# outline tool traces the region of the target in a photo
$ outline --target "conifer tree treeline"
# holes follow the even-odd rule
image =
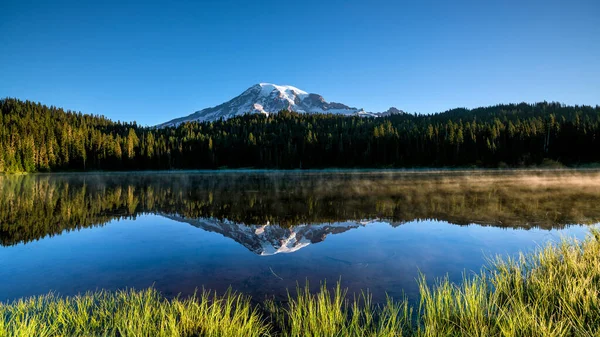
[[[305,114],[283,111],[268,117],[261,115],[247,115],[227,120],[208,123],[185,123],[175,128],[159,129],[139,126],[135,123],[114,122],[104,117],[73,112],[28,101],[7,98],[0,100],[0,172],[33,172],[75,170],[137,170],[238,168],[243,167],[291,169],[296,168],[354,167],[487,167],[509,166],[514,167],[537,165],[550,161],[570,165],[580,165],[600,162],[600,106],[567,106],[559,103],[509,104],[473,109],[455,109],[432,115],[402,114],[378,118],[348,117],[333,115]]]

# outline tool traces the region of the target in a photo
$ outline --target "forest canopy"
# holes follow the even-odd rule
[[[168,128],[143,127],[133,123],[114,122],[102,116],[84,114],[29,101],[6,98],[0,101],[0,172],[40,172],[63,171],[196,169],[241,168],[305,169],[310,168],[382,168],[449,167],[521,167],[545,165],[583,166],[600,162],[600,106],[570,106],[553,102],[505,104],[473,109],[459,108],[431,115],[401,114],[377,118],[323,114],[306,114],[284,111],[268,116],[253,114],[212,122],[191,122]]]

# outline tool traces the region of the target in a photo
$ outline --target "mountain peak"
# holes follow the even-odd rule
[[[260,83],[257,85],[261,87],[260,97],[271,97],[275,94],[275,98],[281,98],[287,100],[291,104],[295,104],[297,98],[301,100],[308,96],[308,93],[295,87],[288,85],[278,85],[270,83]]]
[[[280,92],[291,92],[295,93],[299,95],[308,95],[308,93],[302,90],[290,85],[280,85],[269,83],[258,83],[260,84],[256,84],[262,88],[264,92],[271,92],[274,90],[276,90]]]
[[[282,110],[288,110],[303,113],[328,113],[344,115],[358,115],[365,111],[341,103],[327,102],[321,95],[309,93],[291,85],[280,85],[269,83],[259,83],[249,88],[238,96],[220,105],[200,110],[192,114],[185,117],[178,118],[162,124],[158,127],[176,126],[182,123],[192,121],[206,122],[215,121],[221,119],[227,119],[249,113],[259,113],[267,115],[278,112]]]

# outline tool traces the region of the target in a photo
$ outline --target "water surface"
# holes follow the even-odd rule
[[[332,283],[340,279],[352,291],[370,288],[378,302],[384,300],[386,294],[396,297],[406,294],[412,299],[416,298],[418,272],[423,272],[430,280],[447,275],[454,280],[460,280],[462,273],[479,271],[489,256],[527,251],[565,235],[583,238],[591,225],[600,221],[600,176],[597,171],[527,172],[427,172],[370,171],[316,172],[240,171],[234,172],[189,172],[33,175],[0,177],[0,291],[0,300],[9,300],[53,291],[67,295],[98,289],[144,288],[153,285],[167,296],[186,295],[201,287],[223,291],[229,286],[259,299],[266,297],[285,298],[287,290],[307,281],[315,288],[322,279]]]

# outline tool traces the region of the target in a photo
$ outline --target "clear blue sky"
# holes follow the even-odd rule
[[[473,107],[508,102],[560,101],[569,104],[600,104],[600,0],[547,1],[507,0],[447,1],[353,1],[289,1],[136,1],[56,1],[0,0],[0,96],[28,99],[89,113],[101,114],[116,120],[136,120],[141,124],[152,125],[224,102],[257,82],[293,85],[307,91],[322,94],[325,99],[363,108],[368,111],[382,111],[392,106],[411,112],[431,113],[458,107]]]

